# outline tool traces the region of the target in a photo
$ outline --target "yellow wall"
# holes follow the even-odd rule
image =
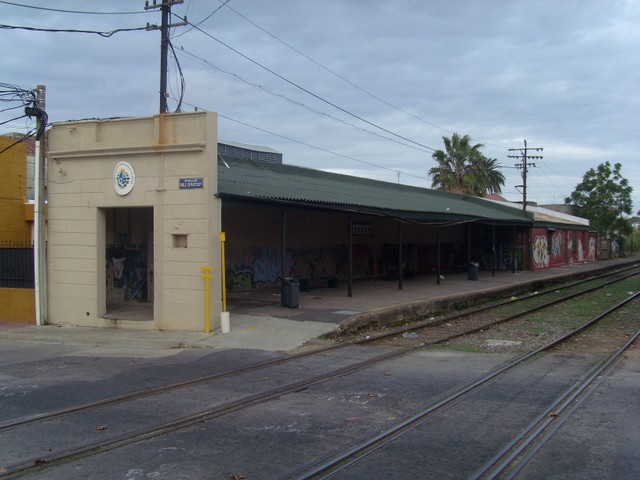
[[[0,241],[30,241],[30,227],[25,218],[25,211],[27,176],[26,160],[27,156],[27,149],[25,143],[20,143],[4,151],[0,156],[2,164],[2,175],[0,175]],[[6,137],[0,136],[0,151],[14,144],[16,140]]]
[[[35,324],[35,298],[33,289],[22,289],[0,288],[0,321],[5,321]]]

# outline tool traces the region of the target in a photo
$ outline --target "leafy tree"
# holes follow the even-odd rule
[[[623,218],[623,214],[631,214],[632,208],[632,200],[631,195],[633,190],[628,181],[621,174],[621,163],[616,163],[612,168],[611,163],[607,161],[596,168],[591,168],[584,174],[582,182],[577,185],[571,195],[565,199],[565,204],[570,204],[578,206],[580,215],[590,220],[591,227],[595,229],[603,238],[608,238],[610,243],[609,253],[610,259],[612,254],[611,243],[616,238],[621,239],[626,235],[630,234],[632,228],[628,220]]]
[[[472,144],[469,135],[461,136],[455,132],[451,138],[443,137],[445,149],[435,151],[432,156],[439,165],[430,169],[428,173],[432,178],[432,188],[476,196],[482,196],[487,193],[501,193],[501,188],[505,182],[505,177],[498,169],[499,165],[496,160],[485,157],[479,150],[485,145],[480,143]]]

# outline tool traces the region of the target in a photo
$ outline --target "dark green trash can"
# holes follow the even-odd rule
[[[469,265],[468,270],[468,280],[472,280],[476,281],[478,280],[479,270],[479,263],[475,262],[471,262]]]
[[[292,308],[299,308],[299,297],[300,285],[298,281],[294,278],[290,277],[286,277],[283,284],[282,299],[281,305],[285,307]]]

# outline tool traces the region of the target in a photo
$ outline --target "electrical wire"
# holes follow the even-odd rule
[[[4,111],[15,108],[24,108],[24,115],[0,123],[0,125],[4,125],[12,121],[27,117],[34,116],[41,119],[40,125],[38,130],[34,132],[24,136],[17,141],[3,149],[0,154],[5,152],[34,135],[36,140],[40,140],[44,134],[48,123],[48,117],[45,111],[40,108],[37,103],[36,89],[25,89],[15,85],[0,82],[0,102],[19,102],[19,106],[6,109]]]
[[[177,106],[175,112],[176,113],[181,111],[185,90],[185,80],[182,69],[175,50],[171,40],[169,40],[168,45],[176,64],[179,75],[179,81],[180,93]]]
[[[292,99],[280,93],[271,90],[259,84],[253,82],[235,73],[231,72],[196,55],[180,47],[179,51],[197,61],[230,77],[243,82],[257,89],[281,99],[306,109],[318,115],[326,117],[332,120],[366,133],[403,146],[425,153],[432,153],[423,149],[400,141],[345,121],[329,114],[313,108],[303,103]]]
[[[133,28],[122,28],[109,31],[94,31],[90,30],[68,29],[50,29],[31,27],[0,24],[0,29],[17,30],[22,30],[38,32],[59,33],[82,33],[95,34],[107,38],[112,36],[117,33],[137,31],[149,30],[149,26]]]
[[[221,9],[228,4],[231,0],[227,0],[219,6],[205,18],[197,23],[189,29],[179,34],[174,36],[174,38],[178,38],[190,32],[196,27],[202,24],[210,18]]]
[[[395,105],[375,94],[358,85],[341,74],[324,65],[305,53],[291,45],[265,29],[247,17],[228,5],[229,0],[218,8],[225,7],[230,10],[243,19],[257,28],[264,33],[283,45],[300,55],[314,64],[328,72],[365,94],[373,98],[397,111],[409,116],[423,123],[447,133],[451,134],[456,133],[439,126],[423,118]],[[485,145],[490,145],[502,148],[505,146],[479,141]]]
[[[19,106],[9,107],[5,109],[0,109],[0,113],[3,113],[8,111],[17,109],[22,108],[22,105],[17,105]]]
[[[12,144],[9,145],[0,151],[0,155],[21,143],[25,142],[26,141],[33,136],[35,132],[34,131],[30,131]]]
[[[1,0],[0,3],[3,4],[20,7],[33,9],[37,10],[48,11],[63,13],[79,14],[100,15],[120,15],[139,14],[143,14],[148,12],[144,11],[131,11],[115,12],[93,11],[85,11],[67,10],[50,8],[23,4]]]
[[[208,37],[234,52],[252,63],[268,72],[292,86],[346,114],[374,127],[408,142],[431,151],[435,152],[436,149],[410,139],[366,119],[316,94],[281,75],[251,58],[212,35],[198,27],[187,21],[187,23]],[[180,16],[179,18],[184,21]]]
[[[399,170],[387,167],[370,162],[346,155],[315,145],[264,129],[260,127],[223,115],[218,112],[217,115],[219,117],[262,132],[298,144],[317,150],[336,156],[346,159],[351,160],[374,167],[398,174],[416,178],[423,180],[428,180],[428,178],[421,176],[412,174]],[[207,111],[207,110],[185,101],[184,103],[200,111]]]
[[[27,115],[22,115],[18,117],[16,117],[14,118],[6,121],[0,122],[0,126],[4,125],[13,121],[21,119],[27,117]]]

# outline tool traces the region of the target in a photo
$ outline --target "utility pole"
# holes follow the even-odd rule
[[[536,147],[527,147],[527,141],[525,138],[524,143],[524,148],[510,148],[509,151],[519,151],[521,155],[508,155],[508,158],[521,158],[523,162],[514,164],[516,168],[522,169],[523,185],[520,186],[523,188],[523,213],[526,213],[527,199],[527,175],[529,167],[536,167],[536,163],[530,163],[529,160],[543,159],[543,156],[535,156],[527,154],[530,151],[542,151],[544,148]]]
[[[167,0],[158,4],[154,0],[150,6],[149,1],[145,1],[145,10],[156,9],[161,8],[161,27],[147,25],[147,30],[154,30],[159,28],[161,32],[160,85],[160,114],[167,113],[167,99],[168,95],[167,90],[168,58],[169,42],[169,32],[171,27],[186,25],[186,16],[183,22],[176,24],[170,24],[171,6],[178,4],[182,4],[184,0]]]
[[[45,226],[46,219],[45,210],[46,206],[45,195],[46,162],[45,155],[46,128],[47,118],[45,109],[46,99],[46,87],[40,84],[36,88],[35,104],[25,108],[25,115],[36,118],[35,157],[34,181],[35,185],[34,200],[34,266],[35,288],[36,318],[36,326],[47,324],[46,240],[45,235],[46,231]]]

